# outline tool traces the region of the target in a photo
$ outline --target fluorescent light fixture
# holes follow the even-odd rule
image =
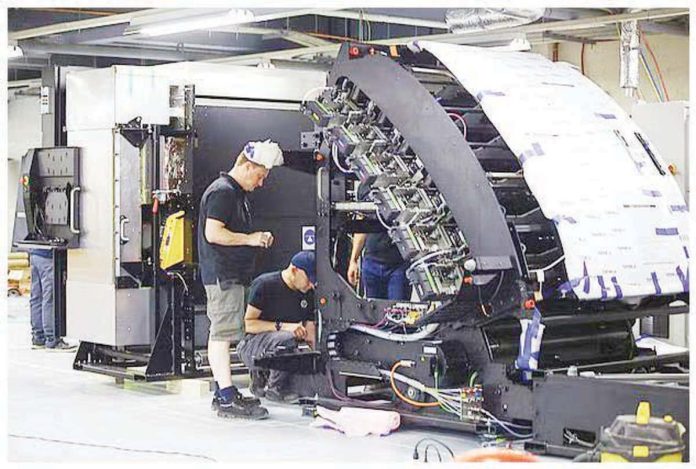
[[[14,45],[8,45],[8,59],[17,58],[24,56],[23,51],[20,46]]]
[[[208,15],[172,21],[140,26],[134,32],[149,36],[159,36],[191,31],[208,29],[216,27],[253,22],[255,16],[251,11],[243,9],[232,9],[226,14],[212,16]]]

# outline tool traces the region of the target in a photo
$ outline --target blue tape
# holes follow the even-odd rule
[[[662,195],[660,191],[654,190],[642,190],[643,194],[648,196],[657,198],[658,197],[662,197]]]
[[[586,262],[583,262],[583,274],[584,282],[583,289],[584,293],[588,294],[590,290],[590,279],[588,275],[588,270],[586,264]]]
[[[671,205],[669,208],[671,212],[688,212],[688,207],[685,205]]]
[[[669,236],[678,235],[679,233],[677,228],[675,227],[671,227],[673,228],[656,228],[656,234],[662,236]]]
[[[676,271],[678,277],[681,282],[682,286],[683,292],[688,292],[689,290],[689,269],[687,266],[686,276],[684,273],[681,268],[681,266],[677,266]]]
[[[661,287],[660,287],[656,272],[651,272],[651,275],[656,292],[656,294],[660,295],[662,292]]]
[[[612,276],[611,279],[613,285],[616,292],[616,299],[620,299],[623,298],[622,290],[621,289],[616,276]]]
[[[614,114],[608,113],[595,113],[595,115],[604,119],[612,119],[612,120],[616,119],[616,116]]]
[[[604,280],[602,275],[598,275],[600,276],[597,276],[598,283],[600,287],[601,291],[601,299],[607,299],[608,295],[608,293],[607,295],[608,290],[605,285]]]
[[[539,333],[542,318],[541,314],[537,308],[534,308],[531,322],[527,324],[526,330],[523,331],[524,335],[524,341],[521,349],[515,362],[515,366],[519,369],[523,371],[522,376],[522,380],[526,382],[531,378],[530,370],[538,368],[538,364],[540,353],[539,349],[533,350],[533,343],[534,339]],[[533,359],[537,361],[537,366],[533,367],[529,363]],[[541,345],[541,341],[539,341],[539,348]]]

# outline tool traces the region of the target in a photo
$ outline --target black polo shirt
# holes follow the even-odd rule
[[[246,192],[242,188],[229,174],[224,172],[208,186],[201,199],[198,228],[198,256],[202,282],[206,285],[215,285],[219,279],[221,285],[234,283],[248,285],[252,278],[255,270],[255,260],[257,248],[249,246],[225,246],[209,243],[205,237],[205,227],[206,219],[210,218],[224,222],[225,228],[233,232],[249,234],[251,230],[252,215]]]
[[[314,321],[314,294],[312,289],[305,293],[290,289],[284,281],[280,271],[263,274],[254,279],[251,285],[248,303],[262,311],[259,319],[269,321],[291,322]]]

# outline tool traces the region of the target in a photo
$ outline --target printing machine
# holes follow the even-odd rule
[[[688,313],[688,213],[683,199],[657,151],[614,102],[575,69],[528,54],[425,43],[400,47],[344,44],[319,98],[303,107],[321,135],[322,164],[317,171],[317,232],[319,351],[257,360],[267,366],[321,373],[320,402],[332,406],[351,405],[398,410],[406,422],[482,432],[495,428],[509,437],[526,440],[527,449],[570,457],[599,440],[600,433],[618,414],[634,414],[640,402],[649,401],[656,416],[670,415],[688,428],[688,352],[662,354],[636,345],[632,327],[637,318]],[[346,239],[350,233],[386,231],[410,265],[406,273],[415,291],[412,301],[392,301],[360,297],[345,280]],[[356,184],[368,184],[371,203],[357,200]],[[564,110],[575,103],[587,108]]]
[[[612,152],[590,151],[579,163],[577,174],[561,174],[562,165],[543,165],[556,137],[565,135],[543,112],[554,105],[532,106],[542,98],[532,92],[515,101],[513,91],[494,88],[496,73],[488,74],[488,89],[467,72],[517,64],[527,75],[505,69],[496,76],[541,83],[575,117],[572,87],[588,87],[586,78],[532,55],[448,48],[426,43],[396,48],[344,43],[330,73],[189,63],[144,67],[119,66],[67,74],[66,94],[68,149],[76,170],[59,191],[66,213],[55,227],[18,241],[25,246],[44,236],[67,245],[67,336],[81,339],[73,368],[127,379],[156,380],[210,375],[205,349],[208,326],[194,252],[198,204],[203,191],[219,172],[228,170],[246,140],[272,138],[284,149],[286,166],[272,171],[266,187],[252,194],[256,227],[274,232],[276,245],[258,259],[258,273],[281,268],[298,249],[317,250],[317,350],[257,357],[257,365],[293,371],[326,406],[353,405],[399,411],[403,422],[520,438],[534,451],[571,457],[583,450],[577,440],[594,443],[617,414],[633,414],[640,402],[649,401],[655,415],[670,415],[688,429],[688,353],[661,354],[637,346],[632,328],[636,319],[688,313],[688,216],[659,155],[644,136],[625,122],[618,107],[604,99],[587,138],[567,119],[565,131],[581,145],[608,145]],[[415,293],[408,302],[363,297],[345,279],[351,234],[386,231],[409,263],[408,276]],[[649,199],[609,208],[603,219],[584,209],[612,191],[581,171],[625,169],[623,158],[639,173],[622,184],[627,194],[637,191]],[[615,253],[590,252],[576,228],[600,227],[624,242]],[[29,207],[43,207],[51,190],[32,175],[24,189]],[[625,252],[657,259],[649,284],[623,280],[645,266]],[[652,227],[660,239],[645,238],[642,230],[668,206],[677,226]],[[39,163],[61,149],[39,149],[26,161],[26,174],[43,174]],[[506,106],[512,114],[527,99],[529,120],[506,121]],[[357,184],[369,185],[369,201],[357,201]],[[576,204],[571,190],[587,189]],[[246,372],[236,360],[232,372]]]

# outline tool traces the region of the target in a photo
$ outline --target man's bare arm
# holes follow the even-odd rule
[[[206,218],[205,227],[205,236],[207,241],[212,244],[216,244],[224,246],[244,246],[269,247],[273,241],[273,235],[269,232],[256,232],[249,234],[234,232],[227,229],[222,221],[211,218]]]

